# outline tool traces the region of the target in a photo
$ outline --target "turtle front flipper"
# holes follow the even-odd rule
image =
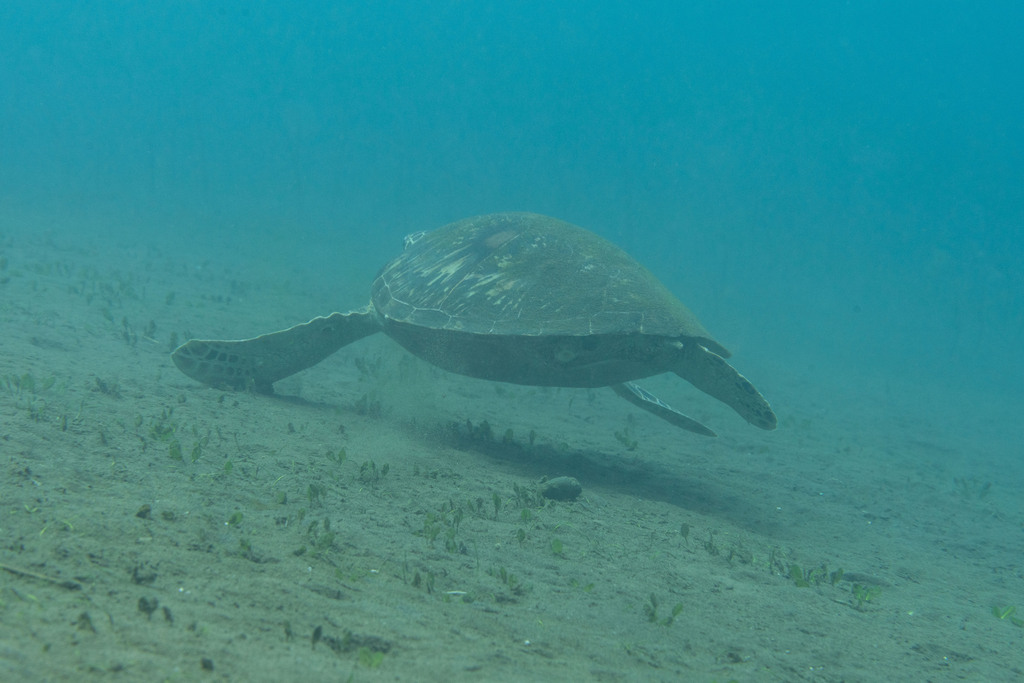
[[[611,389],[618,395],[636,406],[645,410],[683,429],[703,435],[713,437],[718,436],[715,432],[699,422],[674,409],[657,397],[631,382],[611,385]]]
[[[751,383],[720,356],[697,343],[690,342],[681,345],[681,359],[673,369],[676,374],[689,382],[698,389],[730,406],[742,417],[751,424],[764,430],[774,430],[777,425],[777,419],[769,403]]]
[[[273,383],[316,364],[342,347],[381,330],[376,317],[368,308],[344,314],[335,313],[325,317],[319,317],[288,329],[245,340],[190,340],[172,352],[171,357],[181,371],[195,380],[218,388],[251,389],[266,393],[273,393]]]

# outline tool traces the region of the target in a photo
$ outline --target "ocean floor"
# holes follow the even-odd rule
[[[119,246],[8,227],[0,238],[0,680],[491,681],[1009,681],[1024,677],[1024,523],[1019,398],[957,395],[819,367],[754,366],[753,342],[734,359],[776,406],[781,426],[773,433],[759,432],[713,400],[666,376],[642,384],[720,432],[716,440],[685,433],[629,406],[607,390],[554,390],[496,384],[453,376],[413,358],[381,334],[359,342],[279,385],[277,397],[211,390],[178,373],[168,352],[189,337],[242,339],[364,302],[368,281],[341,299],[315,270],[273,265],[273,253],[226,260],[170,247]],[[553,502],[538,495],[539,482],[558,475],[578,478],[584,491],[576,502]]]

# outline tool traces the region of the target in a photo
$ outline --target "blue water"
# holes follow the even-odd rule
[[[563,3],[537,2],[296,3],[8,1],[0,4],[0,200],[5,214],[124,241],[198,243],[207,252],[294,240],[293,256],[315,251],[326,278],[333,259],[368,279],[399,248],[402,235],[478,213],[519,209],[551,214],[597,231],[626,248],[680,294],[722,341],[772,382],[784,381],[788,366],[835,376],[891,376],[953,392],[962,388],[1019,398],[1024,340],[1024,86],[1020,42],[1024,5],[1016,2]]]

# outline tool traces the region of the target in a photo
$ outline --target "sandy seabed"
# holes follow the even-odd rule
[[[227,263],[154,247],[116,247],[50,234],[0,234],[0,680],[493,681],[1010,681],[1024,677],[1024,516],[1021,497],[1020,406],[987,396],[953,397],[869,381],[840,381],[821,368],[775,369],[753,378],[779,412],[780,428],[770,434],[751,428],[723,406],[667,377],[648,380],[645,386],[720,432],[716,440],[681,432],[623,403],[609,391],[559,390],[502,385],[452,376],[412,358],[381,334],[353,345],[316,367],[279,383],[277,397],[210,390],[181,375],[168,358],[171,347],[189,337],[240,338],[289,326],[363,298],[358,291],[339,303],[313,272],[263,262]],[[572,503],[538,497],[538,481],[560,475],[577,477],[584,493]]]

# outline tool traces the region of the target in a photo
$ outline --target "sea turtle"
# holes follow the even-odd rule
[[[245,340],[190,340],[172,353],[173,362],[189,377],[216,387],[273,392],[273,383],[314,365],[346,345],[381,330],[415,355],[441,368],[472,377],[528,385],[568,387],[610,387],[623,398],[677,426],[704,435],[715,436],[708,427],[675,410],[631,381],[671,371],[711,396],[727,404],[752,425],[768,430],[776,428],[776,414],[755,387],[724,360],[731,354],[709,335],[693,314],[650,273],[619,248],[595,234],[560,220],[531,213],[500,213],[464,219],[432,231],[407,236],[403,253],[382,268],[371,286],[371,304],[359,310],[320,317],[292,328]]]

